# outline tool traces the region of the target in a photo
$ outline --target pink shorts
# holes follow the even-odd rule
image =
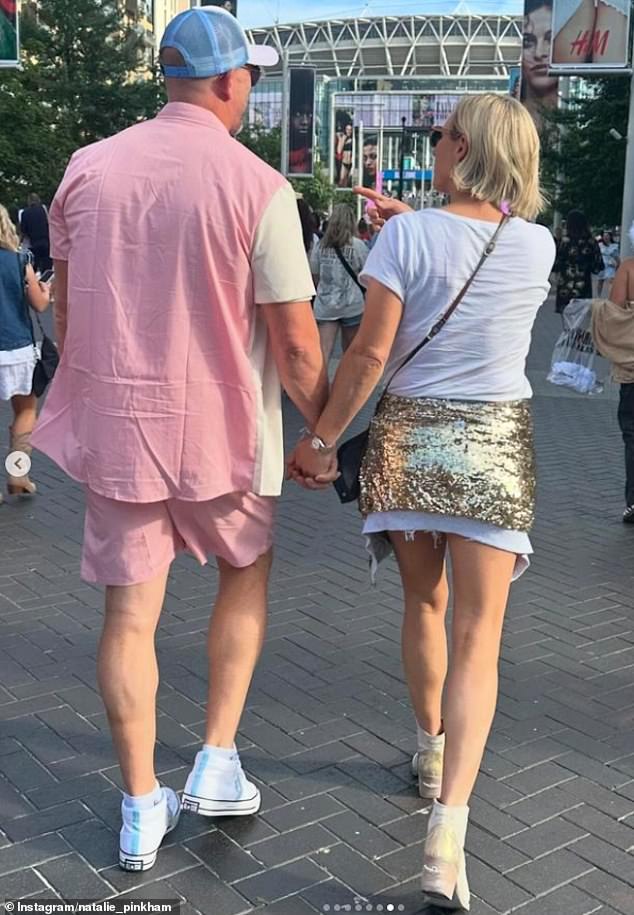
[[[86,510],[81,575],[85,581],[113,586],[131,585],[150,581],[169,565],[181,551],[190,552],[203,566],[213,554],[236,568],[248,567],[271,548],[277,499],[246,493],[231,493],[210,501],[196,502],[173,500],[151,503],[132,503],[105,498],[86,488]]]

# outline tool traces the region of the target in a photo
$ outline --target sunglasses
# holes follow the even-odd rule
[[[430,144],[432,151],[436,148],[447,132],[451,137],[453,139],[457,139],[461,136],[458,132],[450,128],[437,126],[432,128],[430,135]]]
[[[259,82],[262,76],[262,70],[259,66],[248,64],[242,68],[249,72],[251,80],[251,87],[254,88]]]

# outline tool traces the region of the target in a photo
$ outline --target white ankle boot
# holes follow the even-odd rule
[[[469,811],[468,807],[456,807],[446,806],[435,801],[431,812],[423,859],[422,890],[429,901],[439,908],[454,910],[470,910],[470,894],[466,871],[464,847]]]
[[[441,793],[445,742],[445,732],[437,736],[430,735],[418,725],[418,750],[412,761],[412,774],[418,777],[419,796],[428,799],[437,799]]]

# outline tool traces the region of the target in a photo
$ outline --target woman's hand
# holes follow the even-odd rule
[[[371,189],[358,186],[353,189],[354,193],[365,198],[373,205],[367,208],[367,214],[376,229],[380,229],[390,217],[410,212],[411,208],[400,200],[385,196]]]
[[[336,449],[325,451],[317,451],[311,447],[310,438],[303,438],[298,444],[288,460],[286,478],[293,480],[305,488],[313,490],[324,490],[339,477],[337,460]]]

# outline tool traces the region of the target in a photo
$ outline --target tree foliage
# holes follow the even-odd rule
[[[23,70],[19,71],[0,70],[0,124],[11,126],[0,131],[0,200],[7,204],[21,204],[28,190],[36,190],[44,200],[50,200],[60,181],[69,158],[77,148],[104,138],[155,113],[162,104],[162,91],[156,73],[150,72],[138,48],[137,36],[124,25],[116,3],[105,0],[41,0],[36,16],[27,5],[21,22]]]
[[[582,209],[596,228],[615,226],[621,222],[629,97],[629,81],[627,77],[615,76],[595,80],[588,95],[570,100],[564,110],[545,114],[546,123],[543,140],[543,179],[553,207],[564,215],[571,209]],[[610,133],[611,128],[617,130],[624,139],[615,139]],[[561,142],[556,141],[557,132],[554,128],[561,130]]]

